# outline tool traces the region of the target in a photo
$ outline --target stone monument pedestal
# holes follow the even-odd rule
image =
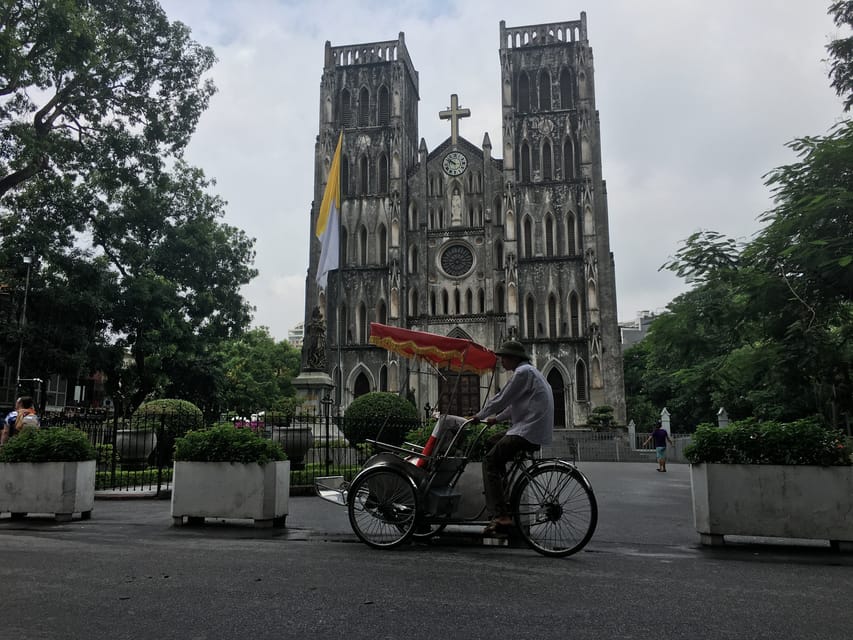
[[[322,400],[333,391],[334,385],[330,376],[322,371],[304,371],[291,381],[296,390],[296,397],[301,403],[301,409],[304,421],[313,427],[315,441],[324,440],[327,436],[331,439],[338,439],[344,437],[334,422],[330,420],[329,431],[327,435],[325,416]],[[294,424],[299,424],[299,417],[298,413]]]

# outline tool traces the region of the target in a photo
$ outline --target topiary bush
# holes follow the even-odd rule
[[[355,399],[346,410],[342,424],[342,431],[350,443],[354,446],[365,442],[366,438],[376,439],[381,430],[381,441],[398,446],[403,443],[407,432],[420,425],[418,410],[413,404],[396,394],[387,392],[370,392]]]
[[[183,435],[191,430],[201,429],[205,426],[203,412],[191,402],[177,399],[158,399],[141,404],[133,413],[130,420],[129,428],[133,430],[152,429],[157,433],[158,441],[156,452],[160,465],[168,465],[171,461],[171,454],[176,438]]]
[[[76,429],[66,428],[53,428],[49,429],[25,429],[18,435],[8,440],[6,444],[0,449],[0,462],[18,463],[23,462],[58,462],[95,460],[97,456],[97,452],[84,432]]]
[[[282,448],[278,443],[265,439],[248,429],[240,429],[227,424],[209,429],[189,432],[175,441],[174,461],[259,463],[263,465],[268,462],[286,460],[287,456]]]
[[[786,423],[772,421],[760,422],[754,418],[731,423],[728,427],[718,428],[711,424],[700,424],[685,450],[686,458],[692,463],[765,464],[788,465],[853,465],[851,449],[842,432],[827,428],[819,418],[809,418]]]

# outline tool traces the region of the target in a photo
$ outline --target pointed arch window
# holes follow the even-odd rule
[[[563,171],[565,180],[573,180],[576,176],[573,146],[570,139],[567,137],[563,144]]]
[[[377,310],[377,321],[382,324],[387,324],[387,309],[386,305],[384,301],[380,300]]]
[[[478,292],[478,303],[479,313],[481,314],[485,313],[485,292],[481,287]]]
[[[364,195],[369,192],[369,162],[366,155],[362,155],[359,161],[359,194]]]
[[[369,126],[369,93],[366,87],[361,89],[359,94],[358,115],[358,126],[361,127]]]
[[[368,245],[367,243],[368,235],[366,227],[362,225],[359,231],[359,265],[367,265],[368,261]]]
[[[340,109],[341,125],[344,127],[351,127],[353,123],[351,94],[347,89],[343,89],[340,94]]]
[[[553,179],[553,158],[551,145],[549,141],[545,140],[542,147],[542,179],[549,181]]]
[[[565,386],[562,375],[555,367],[548,373],[547,380],[551,388],[554,401],[554,428],[565,428],[568,426],[566,422],[565,399]]]
[[[503,246],[502,242],[499,240],[494,243],[494,250],[495,268],[499,270],[504,269]]]
[[[413,230],[417,230],[418,212],[417,205],[413,202],[412,202],[409,209],[409,229]]]
[[[531,178],[531,167],[530,148],[526,141],[522,143],[520,151],[520,160],[521,182],[530,182]]]
[[[387,237],[387,230],[384,224],[381,224],[379,228],[378,239],[379,244],[378,248],[379,258],[379,264],[383,266],[387,264],[387,248],[388,244]]]
[[[340,333],[344,344],[351,344],[351,333],[348,324],[349,320],[348,313],[348,309],[346,304],[341,304],[339,312],[339,317]]]
[[[442,299],[442,315],[449,315],[449,298],[447,290],[443,290],[441,295]]]
[[[387,126],[390,122],[390,98],[388,89],[384,85],[379,89],[378,100],[378,124],[381,126]]]
[[[469,288],[466,292],[466,314],[474,314],[473,299],[473,294]]]
[[[584,402],[588,400],[588,388],[586,368],[583,361],[579,360],[576,365],[576,388],[577,400],[580,402]]]
[[[570,296],[570,322],[571,336],[576,338],[581,336],[580,321],[580,308],[579,299],[576,293],[572,293]]]
[[[502,285],[497,285],[495,292],[495,312],[499,314],[505,314],[505,298],[504,289]]]
[[[340,254],[340,259],[344,266],[347,264],[348,255],[347,251],[348,245],[348,234],[346,229],[342,226],[340,230],[340,244],[339,248]]]
[[[567,251],[568,255],[576,255],[577,251],[576,244],[576,217],[571,211],[567,216],[566,226],[567,236]]]
[[[409,316],[417,316],[419,313],[419,297],[417,289],[411,289],[411,301],[409,311]]]
[[[430,292],[430,298],[429,302],[430,306],[429,313],[430,311],[430,315],[435,316],[436,314],[436,299],[435,292]]]
[[[548,331],[549,337],[553,339],[558,337],[558,319],[557,300],[555,294],[550,294],[548,301]]]
[[[380,391],[387,392],[388,390],[388,371],[386,365],[382,365],[380,369],[379,376],[379,383]]]
[[[408,270],[410,274],[416,274],[418,271],[418,249],[416,245],[411,245],[409,252],[409,261]]]
[[[389,187],[388,160],[387,156],[384,152],[380,157],[379,162],[379,168],[378,177],[379,185],[378,192],[383,194],[388,192]]]
[[[555,221],[553,215],[549,212],[546,217],[545,224],[545,250],[546,256],[551,257],[555,256]]]
[[[560,100],[561,102],[560,107],[563,109],[569,109],[573,107],[572,90],[572,79],[570,71],[566,68],[563,68],[560,75]]]
[[[518,102],[518,110],[522,113],[530,112],[530,85],[529,78],[526,73],[522,72],[519,77],[518,84],[518,91],[519,95]]]
[[[359,303],[358,312],[357,335],[359,344],[365,344],[367,341],[367,311],[364,303]]]
[[[532,239],[533,231],[532,222],[529,216],[525,216],[523,224],[523,245],[524,257],[533,257],[533,237]]]
[[[535,309],[532,297],[527,297],[525,304],[525,324],[526,336],[529,340],[535,338]]]
[[[341,197],[343,198],[349,195],[349,184],[350,174],[349,161],[347,155],[342,155],[341,160]]]
[[[454,313],[458,315],[463,313],[461,302],[461,295],[459,290],[455,288],[454,293]]]
[[[539,76],[539,111],[550,111],[552,107],[551,102],[551,81],[550,73],[546,70],[542,70]]]

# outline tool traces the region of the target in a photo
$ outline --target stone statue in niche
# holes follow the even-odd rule
[[[462,210],[461,197],[458,188],[455,187],[451,198],[451,226],[457,226],[462,224]]]
[[[327,367],[326,348],[326,328],[325,323],[321,315],[320,308],[316,305],[312,312],[312,316],[307,328],[304,348],[307,352],[305,363],[307,371],[326,371]]]
[[[506,257],[506,282],[509,284],[513,284],[517,283],[517,264],[516,257],[514,253],[508,253]]]

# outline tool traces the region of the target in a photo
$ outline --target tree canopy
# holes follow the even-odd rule
[[[827,135],[798,138],[789,144],[798,161],[769,171],[764,182],[772,191],[774,206],[759,218],[765,225],[748,243],[739,243],[711,230],[694,234],[664,267],[696,284],[692,290],[676,298],[652,325],[645,345],[626,352],[626,384],[629,418],[649,404],[669,407],[676,424],[680,421],[689,429],[712,420],[721,406],[734,418],[793,420],[820,413],[828,423],[843,426],[853,412],[853,233],[853,122],[847,119],[834,126]],[[849,110],[853,88],[853,54],[850,37],[830,42],[832,84]],[[832,3],[830,12],[839,26],[853,26],[853,1]]]

